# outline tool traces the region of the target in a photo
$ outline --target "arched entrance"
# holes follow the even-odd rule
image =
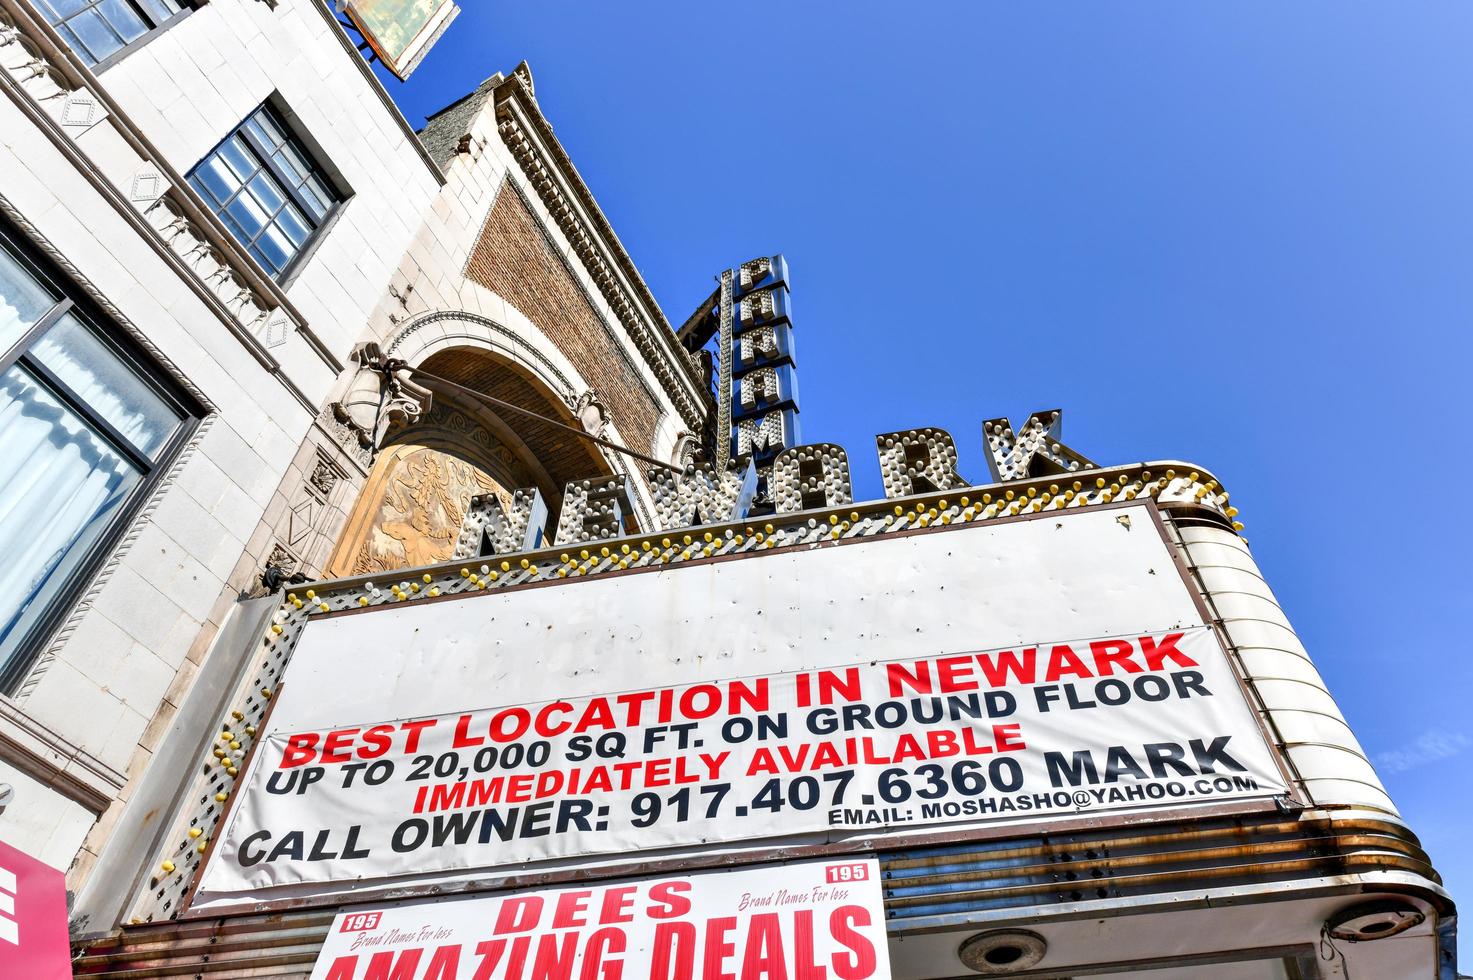
[[[434,393],[430,407],[416,422],[393,433],[378,455],[348,518],[324,573],[331,577],[371,574],[451,559],[465,512],[473,495],[493,491],[509,505],[513,489],[537,486],[555,514],[567,481],[614,471],[596,446],[534,418],[511,412],[496,412],[469,395],[420,376],[420,382]],[[481,391],[567,425],[579,424],[570,406],[536,374],[500,353],[473,346],[454,346],[435,349],[416,367],[466,388]]]

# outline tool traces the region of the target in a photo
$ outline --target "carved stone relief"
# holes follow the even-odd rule
[[[510,489],[476,466],[433,448],[413,444],[393,446],[380,454],[343,533],[326,573],[331,576],[366,574],[445,561],[453,556],[465,515],[473,496],[494,492],[506,507],[512,504]]]

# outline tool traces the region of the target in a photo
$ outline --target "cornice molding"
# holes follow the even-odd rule
[[[0,47],[18,47],[20,56],[4,62],[0,86],[99,192],[130,222],[153,250],[183,273],[183,280],[213,309],[259,363],[274,374],[309,412],[315,408],[267,350],[293,329],[334,374],[345,366],[323,343],[277,282],[267,276],[90,70],[45,21],[19,0],[0,0]],[[77,133],[64,132],[68,118],[64,107],[80,95],[90,106],[85,119],[103,119],[144,163],[128,187],[113,186],[76,142]]]
[[[122,312],[89,278],[2,193],[0,193],[0,211],[44,254],[100,309],[119,327],[147,352],[169,376],[199,402],[207,415],[218,411],[217,406],[154,342],[151,337]]]
[[[30,716],[9,698],[0,697],[0,756],[12,765],[94,813],[102,813],[126,784],[126,777],[84,749]]]
[[[493,90],[499,135],[584,266],[688,426],[699,429],[707,409],[695,363],[678,345],[670,324],[533,98],[529,74],[523,64]]]

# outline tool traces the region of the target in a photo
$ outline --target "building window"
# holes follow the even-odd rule
[[[40,10],[71,48],[92,67],[104,67],[149,34],[165,27],[188,12],[188,6],[175,0],[34,0]]]
[[[0,556],[0,690],[13,691],[29,667],[37,647],[68,609],[77,591],[106,554],[160,472],[188,437],[198,414],[182,391],[165,379],[123,335],[47,269],[0,222]]]
[[[273,278],[281,277],[342,199],[300,141],[293,136],[275,110],[264,104],[192,171],[188,180],[232,233]]]

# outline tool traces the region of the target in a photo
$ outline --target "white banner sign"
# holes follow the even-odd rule
[[[836,980],[888,980],[890,973],[877,861],[861,860],[765,867],[651,879],[604,885],[361,909],[336,916],[310,980],[449,980],[456,977],[480,980],[688,980],[695,977],[761,980],[784,978],[832,978]]]
[[[306,731],[273,733],[260,746],[247,788],[212,861],[212,887],[244,890],[301,882],[358,880],[820,832],[834,836],[961,822],[1022,822],[1073,814],[1270,796],[1284,791],[1277,770],[1216,639],[1207,627],[1150,634],[1064,641],[895,662],[876,662]]]

